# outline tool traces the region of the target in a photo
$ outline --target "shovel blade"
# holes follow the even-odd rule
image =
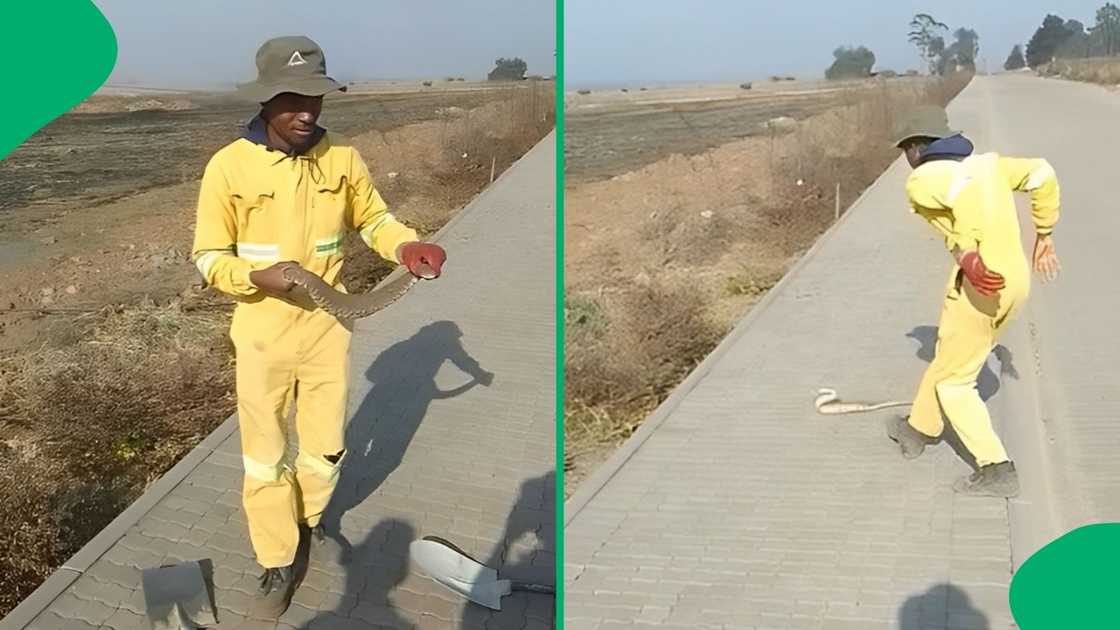
[[[170,630],[193,629],[202,626],[210,626],[216,623],[209,592],[200,564],[194,560],[177,564],[142,570],[142,581],[145,603],[145,611],[153,630]]]
[[[429,539],[414,540],[410,546],[410,555],[415,563],[436,582],[474,602],[494,610],[501,610],[501,598],[511,593],[511,582],[507,580],[498,580],[496,570],[483,565],[461,551],[438,539]]]

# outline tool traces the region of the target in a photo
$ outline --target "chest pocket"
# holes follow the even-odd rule
[[[336,174],[324,178],[313,185],[310,215],[312,221],[316,247],[316,256],[327,256],[339,254],[341,250],[341,240],[347,226],[348,198],[349,180],[344,174]]]
[[[272,240],[275,235],[275,225],[280,221],[275,196],[275,188],[263,184],[243,183],[234,187],[231,192],[231,196],[236,216],[239,239],[259,240],[264,237]]]

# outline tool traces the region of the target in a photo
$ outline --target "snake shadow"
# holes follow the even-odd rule
[[[425,326],[410,337],[382,351],[364,373],[372,387],[347,425],[344,441],[347,454],[341,465],[338,483],[324,514],[323,523],[327,533],[347,547],[346,541],[341,538],[341,519],[345,513],[361,504],[382,485],[400,464],[432,401],[455,397],[479,385],[490,386],[494,375],[487,371],[466,351],[461,342],[462,330],[452,321],[438,321]],[[449,390],[440,389],[436,382],[436,376],[442,365],[448,361],[472,378],[465,383]]]
[[[555,507],[556,471],[548,471],[543,475],[525,480],[520,487],[518,496],[508,515],[506,525],[500,539],[486,559],[477,559],[481,563],[498,571],[498,578],[555,587],[556,537],[556,512]],[[478,604],[467,601],[462,612],[461,630],[481,630],[485,628],[507,628],[525,627],[529,618],[552,627],[555,613],[555,597],[551,595],[522,592],[515,592],[503,599],[502,611],[492,611]]]
[[[992,370],[990,361],[985,361],[977,380],[977,389],[982,399],[985,403],[997,394],[1001,386],[1001,377],[1005,375],[1018,380],[1019,374],[1014,364],[1013,353],[1004,346],[997,344],[992,351],[999,363],[999,375]],[[934,326],[917,326],[905,335],[919,342],[919,347],[916,352],[917,357],[927,363],[931,363],[935,356],[938,328]],[[975,459],[963,444],[948,420],[943,417],[946,429],[941,439],[951,446],[958,456],[973,468],[977,468]]]

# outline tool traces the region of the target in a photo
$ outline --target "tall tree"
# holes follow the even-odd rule
[[[825,74],[827,79],[861,78],[869,76],[875,62],[875,54],[863,45],[856,48],[840,47],[833,51],[834,61]]]
[[[1003,66],[1005,70],[1011,71],[1020,69],[1026,67],[1026,62],[1023,55],[1022,48],[1020,45],[1016,44],[1012,49],[1008,57]]]
[[[505,58],[500,58],[495,61],[495,68],[488,75],[488,80],[522,80],[527,70],[527,63],[518,57],[509,59]]]
[[[1028,43],[1026,49],[1026,60],[1029,66],[1034,67],[1048,63],[1054,58],[1060,46],[1064,44],[1071,34],[1067,27],[1065,20],[1056,15],[1048,14],[1045,18]]]
[[[921,56],[927,61],[931,74],[937,72],[941,55],[945,47],[944,40],[940,33],[948,32],[948,26],[938,21],[928,14],[920,13],[915,15],[909,25],[908,40],[918,48]]]
[[[1067,35],[1063,43],[1055,50],[1055,56],[1065,58],[1084,58],[1093,55],[1094,37],[1089,34],[1082,23],[1070,18],[1065,24]]]
[[[1096,11],[1096,23],[1092,28],[1090,34],[1097,37],[1099,54],[1111,56],[1118,52],[1118,43],[1120,43],[1120,8],[1110,2]]]
[[[975,62],[979,49],[979,37],[975,30],[964,28],[958,28],[954,33],[955,40],[949,46],[944,48],[936,58],[936,70],[938,74],[944,75],[959,69],[975,70]]]
[[[964,28],[958,28],[954,33],[956,40],[953,45],[955,48],[953,61],[958,66],[974,69],[979,50],[979,36],[975,30]]]

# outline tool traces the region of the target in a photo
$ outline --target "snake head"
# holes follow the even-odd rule
[[[836,401],[839,398],[836,390],[829,388],[821,388],[817,390],[817,395],[814,401],[815,407],[819,409],[822,406],[828,403]]]
[[[296,282],[297,278],[296,274],[301,268],[299,264],[294,262],[288,262],[286,263],[279,263],[279,265],[283,279],[290,282]]]

